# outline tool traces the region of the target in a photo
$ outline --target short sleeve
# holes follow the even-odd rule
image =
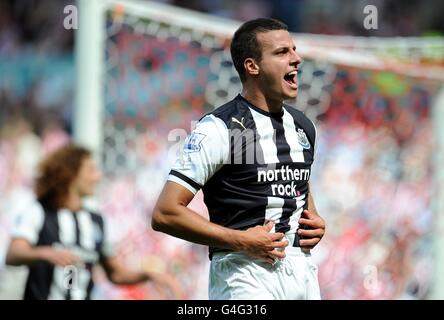
[[[103,241],[101,255],[104,257],[111,257],[116,255],[116,237],[111,224],[109,220],[102,216],[103,222]]]
[[[167,180],[175,182],[183,186],[189,190],[194,194],[219,170],[228,158],[229,152],[229,137],[227,127],[223,121],[213,115],[207,115],[198,122],[195,128],[187,138],[174,165]]]
[[[43,209],[38,202],[33,202],[28,208],[19,213],[15,219],[11,236],[13,238],[22,238],[28,241],[33,245],[36,245],[38,241],[38,237],[43,225],[44,219],[44,214]]]

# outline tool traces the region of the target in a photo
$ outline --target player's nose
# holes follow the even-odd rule
[[[302,61],[302,59],[296,51],[297,50],[292,50],[292,54],[290,60],[290,65],[291,65],[294,66],[292,65],[298,66]]]

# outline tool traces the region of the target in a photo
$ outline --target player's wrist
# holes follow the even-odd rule
[[[41,261],[50,262],[51,258],[50,260],[52,250],[51,247],[47,246],[40,246],[34,249],[34,260],[39,261]]]
[[[245,247],[246,240],[245,236],[245,232],[246,231],[229,229],[228,235],[227,239],[229,239],[229,246],[231,250],[238,251],[244,251],[246,246]]]

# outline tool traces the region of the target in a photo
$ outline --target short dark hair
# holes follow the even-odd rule
[[[244,64],[245,59],[250,58],[260,61],[262,51],[257,40],[257,33],[275,30],[288,30],[288,26],[284,23],[275,19],[265,18],[260,18],[258,19],[250,20],[241,25],[234,34],[232,40],[230,49],[233,63],[243,83],[246,79]]]

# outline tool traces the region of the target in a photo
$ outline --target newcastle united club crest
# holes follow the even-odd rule
[[[305,149],[309,149],[310,147],[310,142],[309,142],[305,133],[302,129],[298,129],[297,135],[298,137],[298,143]]]

